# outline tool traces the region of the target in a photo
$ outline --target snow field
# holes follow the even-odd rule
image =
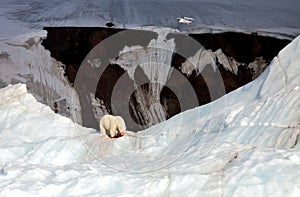
[[[0,90],[0,192],[0,196],[145,196],[235,196],[300,196],[300,185],[299,100],[300,80],[299,69],[300,37],[297,37],[294,41],[281,51],[268,68],[254,81],[209,104],[179,114],[166,121],[138,133],[136,137],[126,136],[111,142],[92,129],[84,128],[67,118],[54,113],[50,108],[40,103],[29,93],[24,84],[10,85]],[[1,54],[9,53],[9,59],[2,59],[3,64],[12,66],[7,76],[11,76],[18,71],[22,71],[22,76],[18,74],[16,79],[25,82],[24,77],[33,67],[24,67],[25,61],[36,68],[38,73],[39,63],[49,59],[49,54],[45,54],[39,43],[41,36],[34,37],[30,35],[11,39],[7,42],[1,41]],[[66,24],[72,20],[64,20],[76,9],[71,7],[66,15],[58,11],[58,18],[54,19],[54,24]],[[50,6],[48,11],[36,19],[37,23],[48,21],[54,9]],[[40,83],[50,83],[44,72],[34,75],[41,79]],[[246,24],[252,28],[250,19]],[[29,19],[29,22],[35,19],[34,15]],[[135,22],[130,20],[129,26]],[[10,83],[9,78],[5,83]]]
[[[299,90],[297,72],[286,72],[287,80],[273,80],[271,76],[281,76],[275,72],[281,72],[274,61],[263,76],[258,79],[221,99],[228,99],[226,110],[220,107],[218,114],[211,114],[210,106],[218,105],[219,100],[205,106],[190,110],[174,117],[167,121],[139,133],[137,138],[126,136],[111,142],[104,138],[100,140],[94,130],[83,128],[75,124],[69,119],[56,114],[48,107],[36,101],[32,95],[27,92],[25,85],[20,85],[9,86],[0,90],[1,99],[0,103],[1,117],[1,161],[6,174],[1,176],[1,196],[17,195],[34,196],[38,195],[47,196],[80,196],[84,195],[91,196],[95,195],[112,196],[147,196],[151,195],[160,196],[180,196],[188,192],[190,196],[229,196],[274,195],[281,196],[286,193],[296,197],[299,193],[299,168],[300,157],[298,144],[292,149],[297,137],[299,115],[298,110]],[[265,79],[276,81],[265,93],[255,97],[247,97],[242,94],[250,94],[249,90],[262,88],[256,86],[263,86],[269,82]],[[293,70],[293,63],[298,62],[283,58],[283,68]],[[234,102],[234,94],[241,96],[246,100]],[[216,132],[215,128],[220,127],[225,121],[226,125],[221,131]],[[195,114],[202,116],[200,120],[194,120]],[[204,133],[197,127],[202,124]],[[214,122],[214,128],[208,125]],[[290,58],[295,58],[291,52]],[[156,135],[150,135],[153,130]],[[295,46],[292,44],[287,48]]]

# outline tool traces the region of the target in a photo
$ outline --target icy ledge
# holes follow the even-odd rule
[[[67,118],[54,113],[50,108],[37,102],[31,94],[27,93],[25,86],[20,84],[6,87],[0,90],[0,137],[1,161],[0,190],[1,196],[185,196],[244,196],[300,196],[300,147],[299,143],[300,101],[300,75],[299,70],[300,36],[281,51],[264,73],[251,83],[209,104],[182,113],[164,122],[139,133],[137,137],[126,136],[113,141],[102,138],[94,130],[81,127]]]

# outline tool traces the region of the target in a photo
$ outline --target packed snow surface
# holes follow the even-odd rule
[[[253,1],[234,0],[230,1],[216,0],[212,1],[130,0],[93,0],[88,2],[77,0],[64,1],[20,0],[1,0],[0,19],[2,27],[0,31],[0,66],[1,70],[0,91],[0,196],[187,196],[300,196],[300,64],[300,37],[298,37],[275,57],[271,64],[257,79],[245,86],[209,104],[181,113],[166,121],[140,132],[135,135],[129,132],[124,137],[111,141],[103,136],[95,130],[82,127],[70,119],[57,114],[42,102],[52,107],[54,102],[70,108],[62,113],[76,120],[80,119],[75,113],[80,112],[76,93],[62,77],[62,64],[51,58],[49,52],[42,47],[41,41],[47,34],[40,29],[45,26],[103,26],[110,21],[118,28],[138,28],[144,26],[162,26],[174,28],[184,32],[199,32],[237,31],[293,37],[300,34],[300,5],[298,1],[288,0],[283,2],[279,0]],[[177,24],[177,17],[191,17],[195,20],[190,24]],[[228,69],[235,72],[235,64],[228,63]],[[217,57],[226,61],[219,52]],[[19,82],[27,84],[6,85]]]
[[[257,32],[263,34],[279,34],[298,35],[300,32],[300,3],[295,0],[285,0],[284,2],[280,0],[254,0],[250,1],[242,0],[232,0],[228,1],[220,0],[143,0],[91,0],[87,1],[75,0],[62,1],[56,0],[49,1],[39,0],[2,0],[0,10],[0,22],[6,29],[0,32],[0,37],[7,37],[14,36],[34,28],[40,29],[45,26],[92,26],[101,27],[106,26],[106,23],[112,23],[118,28],[138,28],[142,26],[160,26],[173,28],[188,32],[207,32],[230,31]],[[189,17],[193,18],[192,24],[179,24],[176,19],[182,17]]]
[[[82,127],[71,120],[55,113],[48,107],[36,101],[23,84],[10,85],[0,90],[0,153],[0,190],[1,196],[185,196],[300,196],[300,147],[299,143],[300,129],[300,37],[298,37],[277,55],[267,69],[254,81],[209,104],[179,114],[168,120],[136,134],[129,132],[123,137],[110,141],[95,130]]]

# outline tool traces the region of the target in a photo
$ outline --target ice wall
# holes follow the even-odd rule
[[[126,114],[125,117],[134,116],[137,122],[144,128],[154,125],[167,119],[168,115],[166,112],[165,106],[161,104],[160,97],[161,91],[164,86],[168,87],[169,80],[175,69],[171,65],[174,53],[183,53],[176,50],[176,43],[174,38],[167,38],[168,33],[177,33],[173,30],[169,29],[160,29],[150,28],[150,30],[156,32],[158,37],[150,41],[147,47],[137,46],[125,46],[116,59],[112,60],[110,63],[117,64],[126,71],[129,77],[134,82],[134,89],[132,91],[134,99],[130,100],[129,104],[132,110],[131,114]],[[266,65],[262,58],[256,60],[247,65],[244,63],[237,62],[234,58],[226,56],[221,49],[214,51],[206,49],[198,43],[193,43],[194,39],[190,41],[192,46],[182,46],[186,50],[182,50],[189,55],[185,55],[186,60],[179,68],[183,72],[175,76],[176,83],[182,83],[189,80],[185,78],[182,80],[177,77],[184,76],[182,73],[190,76],[194,70],[197,76],[201,74],[208,81],[215,81],[208,84],[211,90],[210,94],[220,92],[215,88],[223,88],[214,86],[216,84],[222,83],[225,81],[213,79],[217,77],[207,73],[203,74],[202,70],[208,66],[212,67],[215,74],[219,73],[218,67],[221,66],[226,70],[238,76],[239,65],[253,70],[253,79],[257,77],[264,69]],[[176,96],[182,98],[187,95],[188,89],[185,87],[180,90]],[[180,100],[179,112],[190,108],[183,108]],[[192,55],[194,44],[197,47],[194,55]],[[122,109],[121,105],[115,108]],[[129,122],[130,126],[135,122]],[[149,86],[142,86],[147,83]],[[192,107],[200,105],[198,103]],[[213,100],[220,97],[214,97]],[[179,45],[182,43],[178,40]],[[122,94],[117,97],[122,97]]]
[[[140,119],[142,124],[146,126],[146,128],[150,126],[166,120],[166,115],[165,111],[160,103],[160,96],[163,86],[165,86],[173,70],[171,63],[175,46],[174,39],[166,39],[167,34],[172,31],[170,29],[159,29],[154,31],[158,34],[157,39],[152,39],[146,48],[139,46],[125,47],[119,54],[118,58],[112,62],[121,66],[128,74],[130,78],[134,81],[134,85],[136,89],[134,93],[137,103],[129,103],[134,109],[136,104],[140,107],[140,111],[134,111],[134,115]],[[149,90],[146,95],[140,87],[145,83],[149,83]],[[143,79],[143,76],[136,75],[135,72],[138,67],[142,69],[143,73],[148,79]],[[142,83],[138,82],[142,80]]]
[[[46,36],[46,31],[36,31],[36,32],[25,34],[15,38],[4,39],[0,41],[0,47],[3,51],[0,51],[0,78],[4,84],[26,83],[28,89],[37,99],[39,101],[51,107],[56,112],[72,119],[76,122],[81,123],[80,105],[77,94],[66,79],[64,75],[64,65],[51,57],[49,51],[45,50],[41,43]]]
[[[222,51],[223,50],[219,49],[215,51],[209,50],[204,49],[206,48],[201,48],[194,54],[195,55],[190,57],[183,63],[181,67],[181,71],[186,74],[189,75],[194,71],[196,71],[197,75],[201,73],[201,72],[207,65],[212,66],[213,69],[216,70],[218,63],[222,65],[225,70],[229,71],[237,76],[238,72],[239,66],[243,66],[247,68],[252,69],[252,79],[254,79],[258,77],[264,70],[267,66],[267,65],[263,57],[258,57],[252,62],[247,65],[247,64],[236,61],[234,58],[226,56]]]

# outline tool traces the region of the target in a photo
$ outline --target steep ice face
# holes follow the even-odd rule
[[[46,37],[46,31],[37,31],[32,33],[28,33],[15,38],[5,39],[0,41],[0,48],[4,50],[0,52],[0,67],[1,71],[0,76],[1,82],[7,84],[26,83],[29,91],[41,102],[48,105],[55,111],[67,117],[72,118],[75,122],[81,123],[81,117],[79,101],[77,94],[63,75],[64,71],[63,67],[64,65],[51,57],[49,52],[41,44],[42,40]]]
[[[181,71],[186,74],[189,75],[191,74],[194,69],[198,75],[207,65],[209,65],[213,67],[214,71],[216,71],[216,61],[215,56],[214,56],[212,51],[210,50],[205,50],[203,47],[196,52],[194,56],[190,57],[182,64]]]
[[[262,57],[257,57],[255,60],[248,65],[248,68],[251,68],[253,70],[253,74],[254,73],[252,78],[254,79],[258,77],[265,69],[267,66],[266,62],[265,61]]]
[[[173,70],[171,63],[173,54],[175,47],[175,43],[173,38],[168,40],[166,38],[167,34],[171,32],[171,29],[158,29],[154,30],[158,35],[157,39],[152,39],[146,48],[139,46],[125,47],[119,54],[118,59],[112,62],[121,66],[127,72],[129,76],[133,81],[136,89],[135,94],[136,99],[141,110],[139,110],[140,114],[135,113],[135,116],[139,116],[142,120],[142,124],[144,124],[148,127],[163,121],[166,120],[166,114],[163,108],[160,103],[160,94],[162,90],[163,86],[165,86]],[[135,71],[138,67],[142,69],[144,75],[146,75],[147,79],[143,79],[142,81],[149,84],[149,91],[146,95],[139,86],[144,85],[137,82],[144,77],[138,76]]]
[[[238,67],[241,66],[252,69],[253,73],[252,79],[256,78],[263,72],[267,65],[263,58],[262,57],[258,57],[252,62],[247,65],[243,63],[237,61],[233,58],[232,57],[228,57],[223,53],[221,49],[215,50],[217,51],[206,50],[205,48],[201,48],[192,56],[188,58],[187,59],[183,64],[182,62],[181,71],[186,74],[189,75],[194,71],[196,71],[196,74],[199,75],[203,69],[207,66],[211,66],[215,72],[217,67],[217,62],[222,65],[224,69],[236,75],[238,74]]]
[[[225,69],[228,70],[236,75],[237,75],[238,69],[238,62],[236,62],[233,58],[229,58],[223,53],[221,49],[218,49],[215,53],[216,57],[220,64],[222,64]]]

